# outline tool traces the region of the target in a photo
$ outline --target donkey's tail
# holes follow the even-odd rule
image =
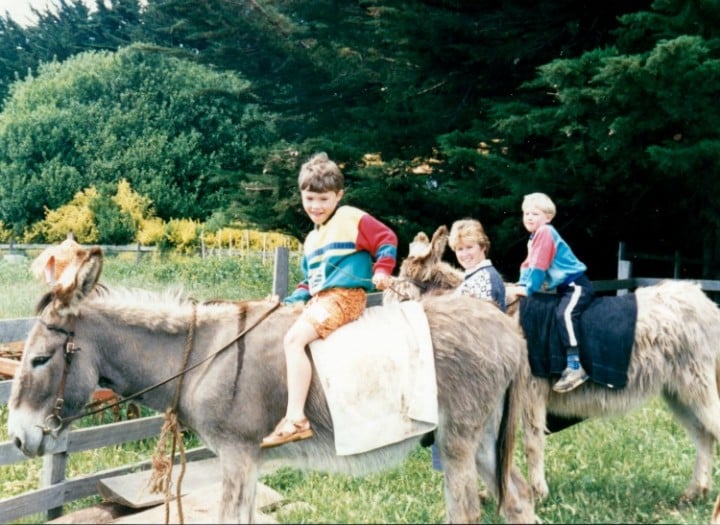
[[[507,493],[514,457],[515,439],[521,407],[520,398],[521,394],[519,378],[516,377],[509,385],[505,393],[503,404],[503,410],[497,437],[495,450],[497,463],[495,471],[498,494],[496,517],[503,505]]]

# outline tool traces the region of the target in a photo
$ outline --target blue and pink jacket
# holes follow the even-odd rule
[[[586,265],[577,258],[567,244],[552,225],[546,223],[530,236],[528,243],[528,255],[521,265],[520,270],[520,276],[518,284],[526,287],[527,296],[544,288],[550,291],[561,285],[566,285],[572,282],[587,271]]]
[[[322,290],[339,287],[344,288],[363,288],[369,292],[373,289],[372,276],[377,271],[391,275],[395,267],[397,255],[397,236],[391,229],[364,211],[350,206],[340,206],[325,224],[316,226],[308,235],[304,243],[301,264],[304,278],[292,294],[282,301],[286,304],[298,302],[305,302]]]

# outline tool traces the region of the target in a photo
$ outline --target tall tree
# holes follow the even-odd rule
[[[494,103],[523,99],[532,102],[538,94],[518,89],[520,83],[531,78],[537,65],[557,56],[573,56],[610,39],[609,30],[617,26],[616,16],[648,2],[576,3],[567,1],[543,2],[541,7],[529,2],[446,2],[430,1],[376,2],[294,1],[243,4],[242,10],[233,2],[172,0],[154,5],[173,20],[183,17],[183,24],[168,25],[168,31],[188,48],[197,49],[199,59],[241,70],[258,85],[267,86],[262,101],[281,111],[280,132],[298,147],[286,149],[287,155],[298,155],[281,162],[273,160],[248,186],[263,191],[237,194],[240,211],[267,226],[284,227],[276,219],[301,221],[301,209],[268,215],[265,210],[292,205],[280,197],[293,191],[297,164],[292,158],[303,158],[314,150],[324,149],[345,165],[351,185],[347,198],[353,200],[355,194],[370,198],[368,205],[380,218],[396,220],[399,228],[432,227],[451,218],[449,210],[469,212],[472,195],[495,203],[495,207],[506,206],[505,191],[487,191],[471,169],[458,174],[453,170],[464,169],[462,160],[433,165],[432,175],[417,175],[425,161],[435,156],[439,135],[470,129],[474,121],[487,118],[489,109]],[[464,178],[461,206],[447,205],[453,194],[443,195],[437,184],[451,178]],[[366,153],[378,153],[386,164],[368,166],[362,160]],[[242,41],[244,52],[230,53]],[[208,21],[211,30],[198,20]],[[405,221],[401,214],[415,217]]]
[[[587,52],[577,58],[554,60],[539,68],[537,77],[523,86],[528,93],[535,93],[535,102],[495,105],[490,120],[495,126],[479,123],[467,142],[486,140],[486,155],[476,154],[476,166],[485,172],[496,171],[505,187],[518,196],[527,191],[545,191],[558,199],[561,213],[557,219],[586,259],[597,261],[598,273],[613,270],[617,240],[627,240],[635,250],[669,253],[678,248],[686,256],[705,260],[703,272],[706,277],[717,271],[716,260],[720,221],[717,204],[720,194],[720,184],[714,173],[720,163],[716,78],[720,73],[720,27],[717,16],[708,16],[703,2],[656,2],[652,11],[625,16],[617,33],[619,44]],[[503,141],[492,146],[491,137],[500,137]]]
[[[256,159],[263,159],[276,140],[273,124],[275,117],[254,104],[249,82],[234,73],[213,71],[209,68],[154,52],[152,48],[137,44],[117,52],[88,52],[59,63],[44,64],[37,76],[14,84],[8,102],[0,117],[0,215],[4,223],[14,225],[16,232],[42,217],[44,208],[55,208],[69,201],[75,193],[93,184],[104,182],[115,183],[124,178],[140,193],[150,198],[161,218],[204,218],[226,205],[229,180],[217,174],[260,170]]]
[[[152,41],[151,32],[145,31],[140,0],[96,0],[93,11],[81,0],[59,0],[41,9],[32,9],[38,21],[29,27],[23,27],[8,17],[0,16],[0,100],[7,95],[10,84],[19,78],[36,73],[40,64],[55,60],[60,61],[82,52],[92,50],[114,50],[137,41]]]

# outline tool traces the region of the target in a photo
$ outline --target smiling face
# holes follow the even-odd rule
[[[458,261],[465,270],[473,268],[486,259],[485,250],[478,242],[466,240],[467,241],[460,241],[455,247],[455,254]]]
[[[535,206],[527,206],[523,208],[523,224],[527,231],[534,234],[539,228],[551,221],[552,215],[543,211],[539,208]]]
[[[317,192],[308,190],[301,190],[302,204],[305,211],[314,224],[321,225],[327,221],[333,213],[337,207],[344,194],[344,190],[336,191]]]

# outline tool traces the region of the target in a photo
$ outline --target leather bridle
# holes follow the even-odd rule
[[[43,426],[40,427],[44,435],[50,434],[55,435],[62,428],[64,421],[60,415],[64,402],[64,394],[70,365],[76,352],[80,351],[80,348],[76,347],[74,343],[74,330],[61,327],[47,323],[41,319],[38,320],[49,330],[60,333],[65,335],[65,341],[63,345],[63,369],[61,379],[59,383],[53,410],[46,418]],[[73,317],[70,324],[74,325],[75,318]]]

